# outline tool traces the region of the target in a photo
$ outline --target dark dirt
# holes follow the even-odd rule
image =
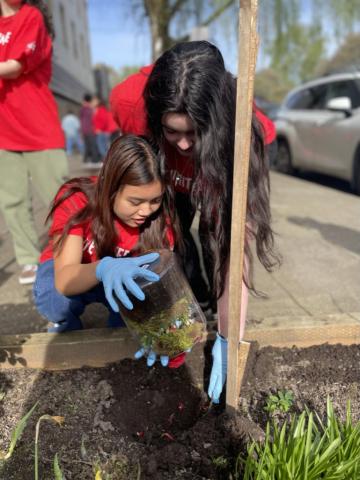
[[[41,423],[40,433],[40,463],[42,480],[53,480],[52,463],[55,453],[59,455],[61,466],[67,480],[94,480],[96,464],[109,474],[106,480],[228,479],[234,458],[244,447],[245,441],[250,437],[261,438],[268,416],[263,410],[268,393],[286,389],[294,392],[295,402],[291,412],[300,412],[306,404],[324,416],[327,395],[331,397],[336,412],[345,418],[346,400],[351,399],[354,420],[360,416],[359,368],[360,346],[325,345],[306,349],[252,348],[242,389],[239,413],[235,418],[228,418],[222,405],[207,410],[207,396],[194,385],[186,365],[174,371],[158,366],[148,369],[143,361],[125,360],[102,369],[84,368],[78,370],[58,372],[40,372],[27,369],[0,372],[1,391],[6,395],[0,403],[0,450],[8,450],[11,432],[21,417],[38,400],[38,405],[12,457],[0,473],[0,480],[33,480],[34,433],[36,420],[43,414],[65,416],[65,422],[61,427],[48,422]],[[209,368],[207,364],[204,372],[205,386]],[[205,351],[208,359],[209,346]]]

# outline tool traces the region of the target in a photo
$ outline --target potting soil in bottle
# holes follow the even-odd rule
[[[128,328],[143,347],[151,349],[160,355],[167,355],[171,358],[191,348],[201,340],[206,328],[206,319],[194,296],[175,254],[169,250],[157,250],[160,255],[159,259],[147,267],[160,276],[160,280],[156,282],[137,282],[145,295],[145,301],[139,301],[134,297],[130,297],[134,305],[133,310],[128,310],[119,301],[120,312]]]

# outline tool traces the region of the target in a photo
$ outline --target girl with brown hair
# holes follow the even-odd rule
[[[82,328],[80,317],[88,303],[101,302],[109,309],[109,326],[120,326],[122,322],[114,295],[128,309],[134,308],[126,292],[129,292],[141,301],[145,296],[135,281],[138,277],[150,281],[158,281],[158,275],[142,267],[158,259],[158,253],[136,256],[148,250],[173,247],[176,239],[180,241],[179,233],[171,202],[170,192],[164,182],[162,161],[147,141],[140,137],[129,135],[116,139],[110,148],[98,177],[73,178],[63,185],[56,196],[49,214],[52,222],[49,232],[50,241],[42,253],[34,290],[34,300],[39,313],[54,324],[48,331],[60,332]]]

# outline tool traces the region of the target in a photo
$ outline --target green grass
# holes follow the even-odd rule
[[[350,404],[347,405],[346,422],[341,422],[335,415],[331,401],[327,398],[327,420],[324,424],[318,415],[307,410],[298,416],[293,416],[289,422],[284,422],[281,427],[274,418],[270,419],[267,425],[265,441],[263,443],[255,442],[248,446],[246,458],[238,456],[234,478],[240,480],[353,480],[360,479],[360,423],[352,425]]]

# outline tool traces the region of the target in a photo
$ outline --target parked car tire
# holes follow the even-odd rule
[[[278,150],[275,165],[276,170],[282,173],[290,174],[294,173],[294,169],[292,165],[292,161],[290,149],[287,141],[282,138],[278,138]]]
[[[360,195],[360,145],[357,149],[356,156],[355,154],[353,173],[353,178],[351,184],[353,191],[358,195]]]

